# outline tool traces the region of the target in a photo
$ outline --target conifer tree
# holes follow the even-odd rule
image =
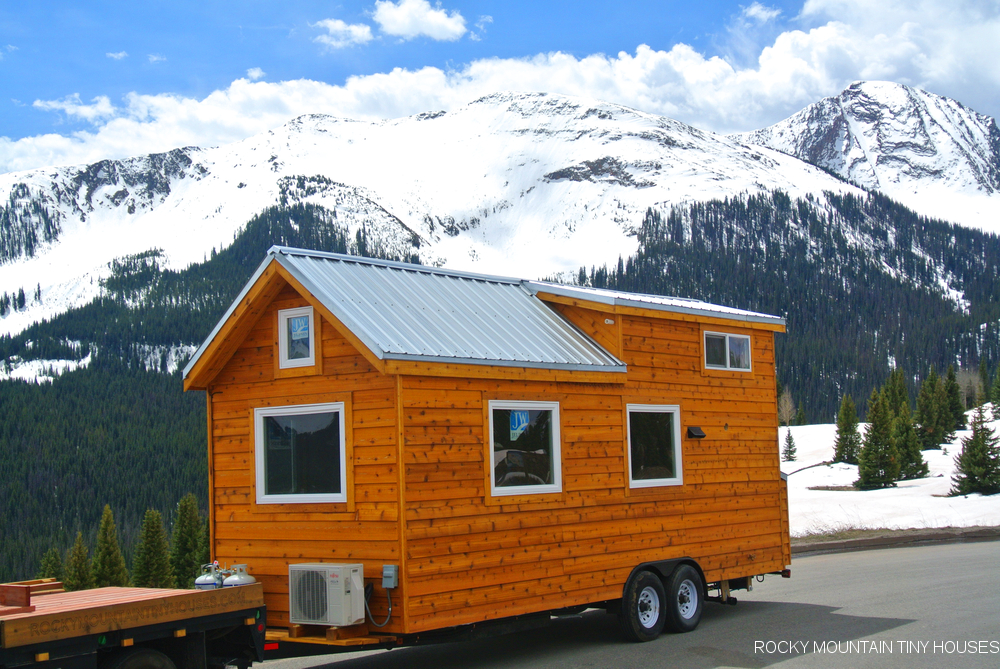
[[[961,390],[954,365],[949,365],[944,385],[944,389],[947,400],[947,411],[952,417],[953,421],[948,430],[952,432],[956,429],[964,429],[966,424],[965,415],[965,408]]]
[[[786,428],[786,436],[782,453],[782,459],[787,462],[796,460],[796,447],[790,428]]]
[[[801,426],[806,425],[807,421],[803,405],[800,402],[795,418],[795,424]]]
[[[929,468],[923,458],[916,430],[912,418],[908,403],[901,406],[900,412],[893,421],[892,434],[892,442],[899,455],[900,467],[899,480],[908,480],[926,477],[929,473]]]
[[[944,392],[941,389],[942,385],[936,372],[932,369],[921,385],[917,400],[917,408],[915,418],[918,428],[918,436],[922,450],[940,449],[945,436],[941,428],[941,408],[939,402],[940,395]]]
[[[855,485],[862,489],[870,489],[894,486],[900,470],[899,457],[891,438],[892,427],[890,417],[881,394],[874,389],[869,400],[868,417],[869,425],[866,431],[859,457],[859,479]]]
[[[179,502],[171,540],[170,560],[177,587],[184,588],[193,588],[195,580],[200,573],[201,564],[200,559],[200,543],[202,523],[198,513],[197,500],[194,494],[188,493]]]
[[[952,442],[955,438],[956,434],[955,417],[946,383],[944,379],[939,379],[936,391],[936,401],[938,408],[938,430],[942,444]]]
[[[892,417],[895,418],[901,414],[905,405],[909,414],[910,402],[909,394],[906,385],[904,372],[900,367],[896,367],[891,373],[883,389],[886,401],[886,405]]]
[[[211,562],[210,531],[209,519],[205,518],[200,530],[199,539],[199,566],[207,564]]]
[[[93,577],[87,548],[82,537],[82,532],[78,532],[74,543],[67,556],[65,564],[65,574],[63,582],[65,590],[72,591],[89,589],[94,587]]]
[[[169,546],[161,515],[157,510],[149,509],[145,514],[140,532],[140,536],[136,546],[132,572],[133,585],[137,587],[162,588],[172,588],[176,585],[170,561]]]
[[[993,420],[1000,420],[1000,366],[998,366],[992,387],[990,391],[989,398],[992,404],[992,414]]]
[[[125,561],[118,542],[116,526],[110,505],[105,504],[99,528],[93,560],[93,574],[96,587],[123,587],[129,585],[129,577]]]
[[[861,442],[861,437],[858,432],[858,422],[855,405],[850,395],[846,393],[842,399],[838,415],[835,445],[834,461],[857,465]]]
[[[63,563],[59,550],[52,546],[42,557],[37,578],[53,578],[61,582],[65,577]]]
[[[1000,493],[1000,440],[988,425],[983,407],[979,405],[972,419],[972,434],[962,439],[962,449],[955,459],[956,471],[953,481],[952,495],[966,495],[972,493],[981,493],[987,495]]]

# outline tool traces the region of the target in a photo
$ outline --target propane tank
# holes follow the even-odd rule
[[[207,564],[202,566],[202,573],[195,581],[195,588],[201,590],[209,590],[223,587],[223,577],[218,568],[218,562]]]
[[[247,573],[247,564],[234,564],[231,569],[232,573],[223,581],[223,587],[228,587],[246,585],[257,582],[255,578]]]

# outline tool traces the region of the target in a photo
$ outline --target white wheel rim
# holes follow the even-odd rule
[[[690,580],[683,580],[678,589],[677,602],[677,609],[682,618],[689,620],[695,615],[698,604],[698,593],[695,584]]]
[[[644,628],[649,629],[655,626],[660,616],[660,598],[654,588],[646,586],[639,595],[637,605],[638,616],[640,623]]]

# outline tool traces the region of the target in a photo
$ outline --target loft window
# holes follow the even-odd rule
[[[555,402],[489,401],[491,446],[492,495],[510,495],[561,492],[560,433],[559,405]]]
[[[705,358],[705,367],[712,369],[725,369],[743,371],[751,371],[751,341],[750,336],[720,333],[706,332],[704,336]]]
[[[639,405],[627,404],[628,427],[629,483],[632,488],[678,485],[682,484],[682,461],[679,405]]]
[[[346,502],[346,465],[344,411],[344,403],[329,403],[302,406],[258,408],[254,410],[257,503]]]
[[[315,340],[314,315],[312,306],[278,311],[279,367],[286,368],[307,367],[315,364]]]

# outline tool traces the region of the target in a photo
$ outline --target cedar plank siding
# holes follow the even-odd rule
[[[618,598],[632,568],[643,561],[688,556],[698,560],[709,582],[782,570],[788,563],[785,487],[779,478],[773,332],[730,324],[706,329],[752,336],[752,373],[703,370],[702,326],[694,321],[617,315],[619,332],[605,324],[606,313],[557,304],[559,311],[610,350],[620,336],[622,358],[629,366],[626,385],[440,379],[429,377],[405,377],[402,382],[405,483],[405,514],[408,633]],[[484,448],[488,401],[492,399],[548,400],[560,402],[563,493],[488,500],[488,451]],[[681,408],[684,486],[627,489],[626,403],[678,404]],[[708,436],[701,440],[687,439],[683,432],[689,424],[704,428]]]
[[[396,388],[394,380],[377,372],[327,321],[320,324],[323,376],[307,371],[275,379],[275,336],[277,310],[304,306],[308,303],[287,285],[259,318],[244,341],[213,382],[208,392],[211,418],[210,459],[212,464],[213,558],[224,564],[247,563],[252,573],[264,586],[269,626],[288,626],[288,563],[325,562],[364,563],[367,580],[375,581],[384,563],[400,564],[399,490],[397,465]],[[353,488],[348,490],[348,504],[255,504],[253,413],[255,407],[324,403],[343,400],[351,423],[347,430],[349,451],[353,445]],[[385,597],[372,597],[372,613],[382,620],[386,613]],[[395,611],[387,631],[399,631],[400,620]]]

